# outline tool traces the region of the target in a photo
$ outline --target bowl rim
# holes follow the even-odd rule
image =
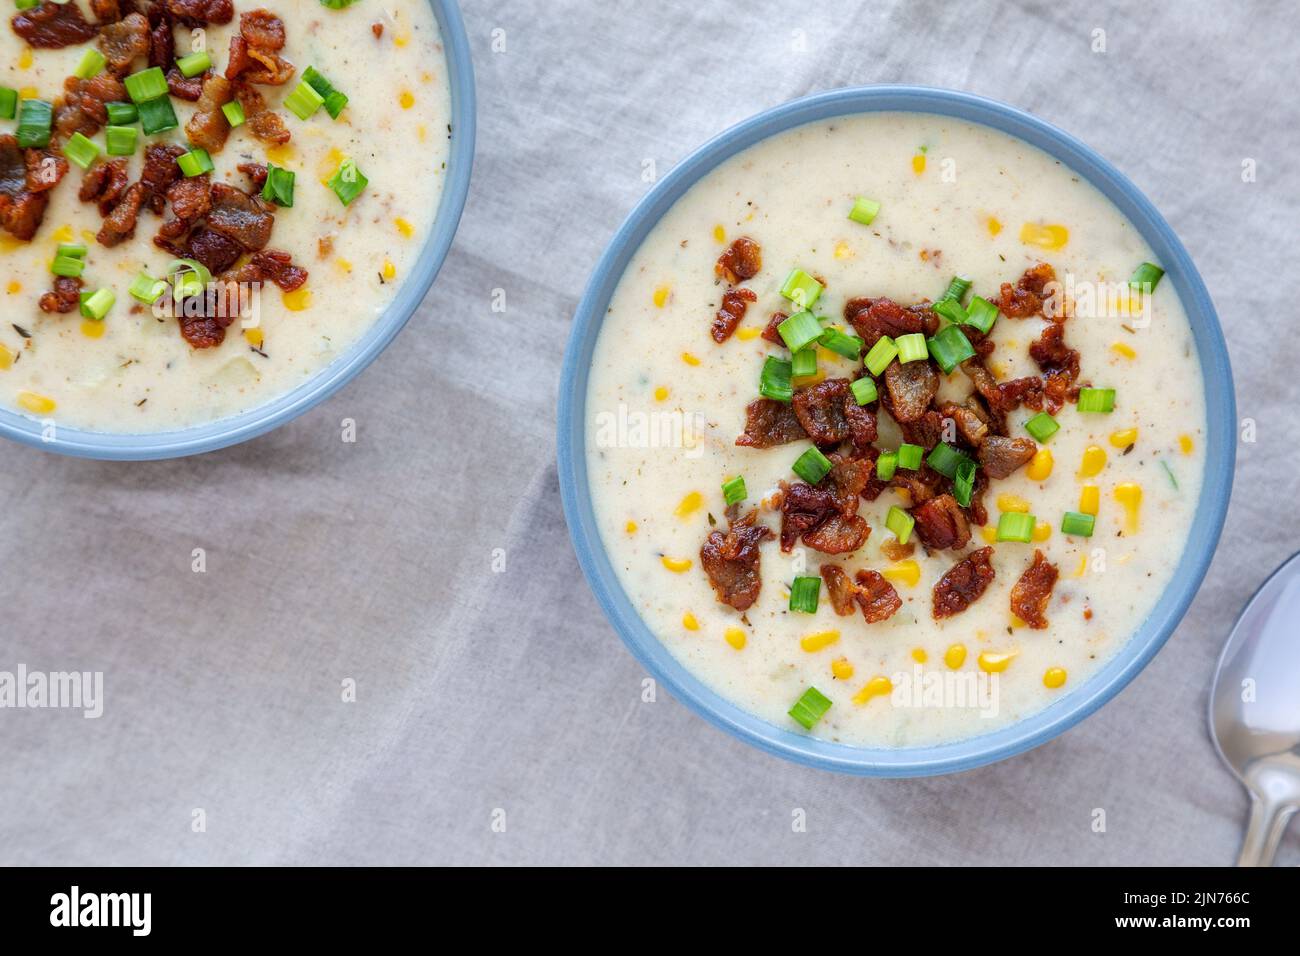
[[[964,771],[1018,754],[1059,735],[1119,693],[1163,646],[1193,600],[1215,551],[1230,496],[1235,458],[1235,401],[1228,353],[1210,295],[1181,241],[1146,196],[1112,164],[1073,136],[1015,107],[974,94],[932,87],[884,85],[835,89],[792,100],[744,120],[704,143],[671,169],[634,207],[598,261],[578,307],[564,357],[558,400],[557,464],[562,503],[579,563],[605,615],[635,658],[681,702],[716,726],[759,749],[804,765],[856,775],[887,777],[924,776]],[[1091,182],[1131,221],[1162,263],[1186,310],[1201,361],[1206,409],[1206,465],[1194,521],[1173,577],[1151,612],[1124,646],[1083,684],[1036,713],[989,733],[941,744],[901,749],[857,747],[823,740],[781,728],[733,704],[692,675],[650,631],[619,584],[595,524],[585,461],[585,405],[592,353],[610,298],[632,255],[670,207],[705,174],[750,145],[795,127],[837,116],[888,111],[931,113],[989,126],[1039,147]]]
[[[415,266],[384,313],[347,350],[306,381],[281,396],[229,417],[169,431],[133,433],[97,432],[54,423],[53,437],[47,437],[45,420],[0,407],[0,436],[37,448],[71,456],[103,460],[154,460],[199,454],[240,443],[275,429],[326,400],[368,366],[391,342],[415,312],[431,286],[450,250],[467,198],[475,149],[476,127],[476,93],[471,49],[457,0],[428,0],[438,22],[451,85],[451,142],[446,176],[433,228],[421,248]]]

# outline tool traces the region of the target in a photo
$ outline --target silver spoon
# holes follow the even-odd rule
[[[1221,758],[1246,787],[1251,797],[1251,816],[1237,865],[1242,866],[1270,866],[1293,813],[1300,808],[1300,553],[1292,556],[1269,577],[1245,606],[1221,654],[1210,697],[1210,733]]]

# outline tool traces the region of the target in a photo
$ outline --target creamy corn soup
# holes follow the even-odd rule
[[[780,727],[856,746],[909,747],[971,737],[1022,719],[1079,687],[1128,641],[1168,584],[1188,534],[1202,479],[1205,420],[1199,362],[1184,309],[1137,230],[1093,187],[1039,149],[991,129],[929,114],[871,114],[803,126],[755,145],[706,176],[672,207],[635,254],[613,296],[594,355],[587,399],[588,474],[601,535],[621,584],[647,625],[689,671],[728,700]]]
[[[53,191],[38,231],[29,241],[1,231],[0,406],[43,420],[104,432],[146,432],[181,428],[227,417],[270,401],[311,378],[349,349],[383,312],[412,268],[431,227],[443,186],[451,131],[448,78],[441,37],[431,7],[425,0],[388,0],[332,9],[315,0],[236,0],[229,23],[212,22],[192,31],[178,19],[173,27],[177,58],[206,49],[214,72],[226,72],[244,14],[263,9],[283,23],[283,47],[265,52],[293,65],[286,84],[253,84],[290,138],[284,144],[253,135],[253,117],[232,129],[222,148],[211,151],[211,181],[258,195],[239,163],[269,164],[294,173],[290,206],[268,200],[275,222],[265,249],[287,253],[308,278],[283,288],[264,276],[255,321],[246,316],[228,327],[219,345],[196,347],[182,337],[176,317],[162,316],[128,293],[137,276],[162,277],[175,254],[154,244],[153,238],[177,210],[140,211],[134,237],[109,247],[96,239],[106,221],[95,203],[78,200],[79,187],[90,173],[74,164]],[[65,78],[73,75],[96,39],[52,49],[30,47],[7,20],[0,29],[0,85],[60,106]],[[110,289],[115,299],[102,320],[83,316],[79,307],[65,313],[43,311],[38,302],[52,285],[51,263],[60,244],[84,245],[83,292]],[[170,95],[178,127],[150,137],[136,121],[137,143],[127,162],[130,183],[140,179],[146,146],[164,142],[191,148],[187,125],[201,104]],[[349,99],[334,119],[322,103],[304,120],[288,103],[310,66]],[[330,183],[350,159],[367,183],[346,205]],[[106,130],[88,136],[106,162]],[[149,60],[139,55],[123,75],[144,71]],[[57,130],[49,152],[61,156],[66,140]],[[0,134],[14,134],[19,119],[0,120]],[[84,0],[73,0],[91,24],[96,22]],[[249,50],[266,36],[252,31]]]

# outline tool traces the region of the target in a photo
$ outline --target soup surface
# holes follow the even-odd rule
[[[263,251],[286,253],[308,275],[279,284],[265,273],[243,316],[232,323],[216,345],[198,335],[199,348],[182,336],[176,314],[162,314],[127,293],[137,275],[164,276],[170,261],[189,250],[183,237],[169,251],[153,243],[164,222],[179,215],[170,200],[161,214],[141,208],[133,238],[108,246],[98,238],[106,222],[95,202],[82,202],[77,194],[88,173],[74,164],[55,188],[35,236],[26,241],[0,231],[4,321],[0,328],[0,406],[42,420],[104,432],[149,432],[187,427],[230,416],[275,399],[309,379],[350,348],[383,312],[414,265],[431,228],[446,173],[450,131],[450,96],[442,40],[431,7],[425,0],[392,0],[334,10],[315,0],[267,0],[264,5],[236,0],[231,20],[194,25],[172,18],[175,55],[207,50],[215,73],[229,72],[232,37],[243,36],[242,16],[264,9],[283,22],[284,45],[274,53],[295,68],[283,85],[243,83],[261,95],[290,138],[284,143],[255,136],[251,116],[211,153],[211,180],[259,197],[260,191],[238,164],[268,164],[293,172],[292,207],[266,201],[275,221]],[[60,107],[65,82],[97,39],[58,48],[32,48],[7,19],[0,29],[0,85]],[[52,286],[51,264],[60,243],[85,244],[83,292],[109,289],[116,299],[101,322],[83,316],[77,306],[66,312],[42,311],[40,299]],[[304,121],[286,103],[312,66],[349,99],[335,119],[322,105]],[[127,166],[130,183],[141,178],[147,146],[162,142],[190,148],[187,124],[201,104],[172,95],[178,127],[152,136],[141,133]],[[368,182],[347,205],[329,184],[349,160]],[[246,278],[252,249],[247,248],[225,275]],[[90,134],[105,163],[106,131]],[[96,19],[83,0],[70,0],[92,25]],[[123,74],[143,71],[150,62],[140,55]],[[0,134],[14,134],[18,120],[0,120]],[[64,139],[57,130],[49,152],[59,156]],[[157,0],[159,11],[181,0]]]
[[[1184,311],[1169,281],[1142,293],[1129,280],[1154,254],[1112,203],[1053,157],[998,131],[939,116],[882,112],[803,126],[755,145],[706,176],[673,206],[638,249],[615,292],[596,347],[587,400],[588,471],[600,533],[622,586],[650,629],[694,675],[727,699],[778,726],[860,746],[911,747],[970,737],[1022,719],[1080,686],[1129,639],[1163,592],[1184,546],[1202,481],[1205,416],[1199,363]],[[970,279],[945,306],[935,306],[958,275]],[[792,271],[817,300],[799,299]]]

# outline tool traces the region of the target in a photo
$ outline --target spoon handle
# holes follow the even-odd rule
[[[1278,847],[1296,806],[1292,804],[1282,803],[1251,793],[1251,810],[1249,823],[1237,864],[1241,867],[1270,867]]]

